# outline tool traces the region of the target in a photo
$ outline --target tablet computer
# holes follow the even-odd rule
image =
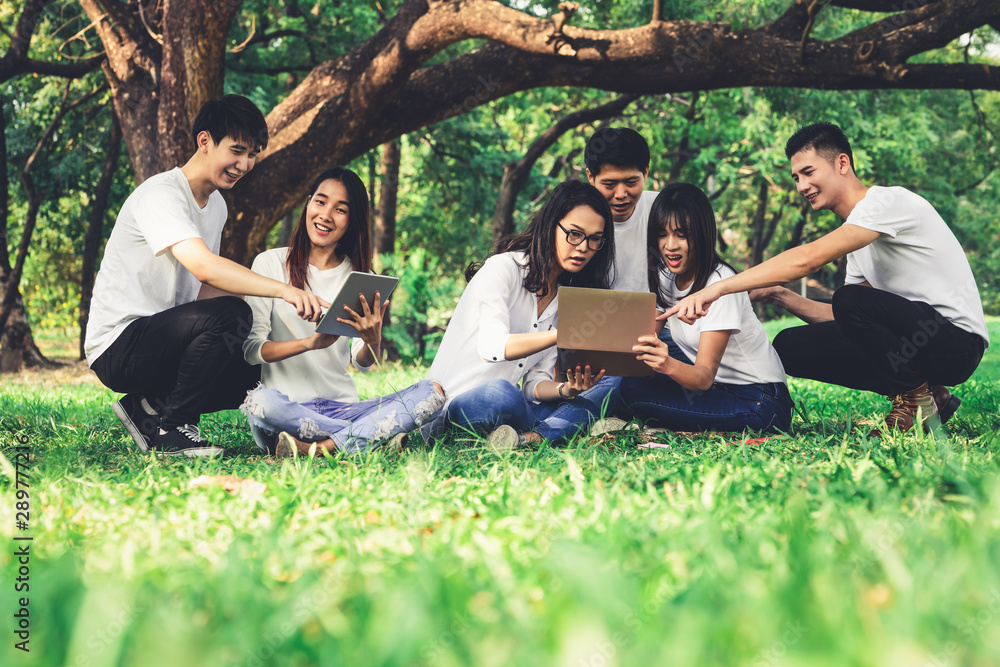
[[[338,316],[349,319],[349,314],[344,309],[345,304],[359,314],[363,314],[360,295],[364,295],[371,309],[375,307],[375,293],[379,291],[381,302],[377,307],[381,307],[388,298],[398,283],[399,278],[377,274],[352,271],[337,295],[329,300],[331,305],[317,327],[317,332],[339,336],[358,337],[358,331],[351,326],[337,321]]]
[[[558,371],[564,373],[567,368],[590,365],[592,373],[597,374],[603,368],[607,376],[637,377],[650,377],[655,373],[648,365],[637,359],[632,347],[641,335],[655,335],[655,295],[651,292],[635,292],[567,287],[558,288],[558,324],[557,331]]]

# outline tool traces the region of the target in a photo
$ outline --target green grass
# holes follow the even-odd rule
[[[749,447],[733,436],[662,437],[668,449],[638,449],[632,436],[496,456],[471,439],[454,438],[431,448],[292,462],[258,457],[238,412],[205,418],[208,435],[232,444],[235,455],[219,461],[178,461],[138,455],[108,408],[115,395],[95,385],[6,378],[0,392],[0,441],[9,459],[15,432],[30,438],[31,529],[15,531],[14,488],[4,477],[0,530],[5,539],[0,586],[0,664],[77,665],[661,665],[1000,665],[1000,414],[1000,354],[991,350],[976,376],[957,391],[964,401],[944,441],[910,434],[882,442],[865,439],[858,417],[877,419],[889,405],[884,399],[805,381],[791,382],[797,406],[792,435]],[[31,654],[14,650],[14,535],[32,534],[30,574]],[[362,396],[374,395],[421,377],[421,369],[391,369],[357,377]],[[191,483],[202,475],[228,475],[261,483],[235,492]],[[1000,320],[990,320],[996,341]]]

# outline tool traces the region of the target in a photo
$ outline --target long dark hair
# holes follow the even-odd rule
[[[553,191],[543,206],[534,216],[525,231],[500,239],[491,254],[511,252],[523,252],[527,257],[527,274],[523,281],[524,289],[543,297],[548,294],[547,281],[552,264],[556,260],[556,233],[564,233],[557,225],[574,209],[580,206],[588,206],[604,219],[605,246],[598,250],[582,270],[576,273],[563,272],[558,279],[559,284],[606,289],[613,282],[614,226],[610,207],[601,193],[592,185],[576,180],[561,182]],[[465,273],[468,281],[480,265],[470,264]]]
[[[717,253],[717,225],[714,211],[708,198],[701,189],[691,183],[675,182],[665,187],[655,199],[650,209],[647,231],[648,281],[650,291],[657,293],[657,302],[660,307],[669,307],[667,299],[661,285],[660,276],[667,268],[659,248],[660,232],[670,227],[675,228],[686,236],[688,247],[688,254],[694,270],[694,279],[689,293],[697,292],[705,287],[712,273],[720,264],[731,268]]]
[[[343,167],[334,167],[321,173],[314,181],[296,227],[290,239],[286,263],[289,275],[290,284],[300,289],[306,289],[308,285],[308,263],[311,246],[306,221],[308,203],[319,187],[325,180],[334,180],[343,184],[348,194],[348,226],[342,238],[338,241],[335,251],[336,256],[342,259],[346,257],[350,259],[352,271],[371,272],[372,262],[372,247],[370,235],[369,200],[367,191],[361,179],[355,172]]]

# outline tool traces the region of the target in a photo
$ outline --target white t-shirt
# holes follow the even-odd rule
[[[201,238],[213,253],[218,254],[222,231],[228,216],[226,203],[218,191],[213,192],[204,208],[199,207],[180,167],[151,177],[137,187],[126,200],[119,213],[106,247],[94,288],[85,346],[87,360],[90,365],[108,348],[131,322],[195,300],[202,285],[168,250],[170,246],[189,238]]]
[[[352,361],[357,368],[368,371],[356,362],[357,354],[365,348],[361,338],[341,337],[329,348],[308,351],[271,364],[263,360],[260,351],[265,342],[301,339],[315,334],[316,325],[299,317],[292,305],[280,299],[248,296],[246,300],[253,312],[254,321],[252,329],[243,346],[245,360],[252,365],[262,364],[261,380],[264,386],[275,389],[287,395],[291,401],[302,403],[321,398],[342,402],[358,402],[358,395],[355,383],[346,370]],[[310,291],[329,301],[337,295],[352,270],[351,261],[345,257],[341,264],[333,269],[322,270],[308,265],[308,282]],[[286,264],[288,247],[265,251],[256,257],[251,268],[259,274],[285,283],[289,282]]]
[[[538,382],[552,379],[557,357],[556,345],[522,359],[509,360],[505,359],[505,345],[510,334],[547,331],[556,327],[558,297],[553,298],[541,315],[537,316],[537,297],[523,288],[527,260],[524,254],[511,252],[491,256],[473,277],[460,298],[429,372],[428,378],[441,384],[449,401],[460,394],[495,379],[504,379],[515,385],[523,379],[522,392],[528,402],[535,402],[534,389]]]
[[[786,382],[784,369],[761,324],[754,313],[747,292],[741,292],[724,296],[712,303],[707,315],[699,319],[692,325],[681,322],[676,315],[669,318],[671,336],[689,359],[696,360],[701,332],[732,330],[715,379],[719,383],[739,385]],[[673,304],[690,293],[690,287],[685,290],[677,290],[672,274],[664,270],[661,274],[661,283],[669,303]],[[706,286],[733,275],[733,271],[720,264],[710,276]]]
[[[615,245],[616,250],[614,260],[614,280],[611,288],[615,290],[649,292],[647,269],[648,264],[647,253],[647,236],[650,207],[659,193],[654,191],[644,191],[638,200],[632,214],[628,220],[614,223]]]
[[[989,343],[989,337],[979,292],[965,253],[953,233],[930,203],[918,195],[902,187],[872,186],[844,222],[882,234],[873,243],[847,255],[846,284],[854,284],[867,281],[874,287],[909,299],[927,303],[956,326],[980,336]]]

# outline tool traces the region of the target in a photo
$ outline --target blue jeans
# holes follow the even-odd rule
[[[504,424],[510,425],[520,433],[531,431],[537,422],[548,416],[557,406],[553,403],[534,403],[526,400],[520,388],[505,380],[496,379],[458,395],[451,402],[446,411],[422,430],[425,439],[433,438],[449,425],[454,425],[466,430],[478,433],[487,433]]]
[[[624,378],[608,376],[602,379],[592,388],[580,394],[574,399],[562,403],[545,418],[535,425],[534,431],[554,444],[562,444],[579,434],[588,432],[593,423],[604,417],[624,417],[628,416],[620,396],[619,387]]]
[[[791,399],[785,383],[768,383],[744,385],[715,383],[707,391],[701,392],[686,389],[666,375],[657,374],[651,378],[624,378],[619,389],[622,402],[632,415],[652,425],[680,431],[700,431],[704,430],[741,431],[748,429],[760,431],[788,431],[791,421]]]
[[[300,403],[294,402],[277,390],[261,386],[250,392],[240,409],[247,417],[256,443],[261,450],[273,451],[279,433],[284,431],[305,442],[315,442],[331,438],[339,450],[353,453],[367,450],[398,433],[412,430],[431,420],[439,414],[444,403],[444,397],[429,380],[423,380],[413,385],[383,397],[352,403],[321,399]]]
[[[622,399],[619,388],[625,378],[609,376],[604,378],[593,387],[579,395],[573,400],[562,403],[547,417],[534,427],[534,431],[554,444],[559,445],[582,433],[587,433],[592,425],[600,419],[607,417],[632,418]],[[670,356],[690,365],[691,362],[671,336],[669,327],[665,326],[659,335],[660,340],[667,344]]]

